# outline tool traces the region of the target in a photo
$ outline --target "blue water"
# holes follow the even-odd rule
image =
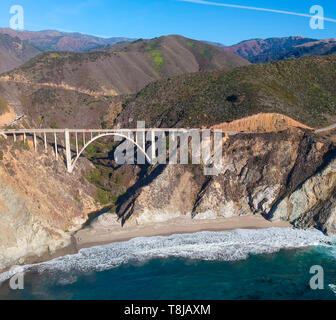
[[[336,249],[333,239],[324,236],[317,231],[305,231],[277,228],[264,230],[242,230],[218,232],[203,232],[191,235],[175,235],[168,237],[136,238],[130,241],[81,250],[79,254],[64,257],[34,266],[26,266],[25,275],[25,289],[21,291],[9,290],[7,281],[3,282],[0,288],[0,299],[336,299]],[[324,290],[312,290],[309,285],[309,281],[312,276],[309,272],[312,265],[321,265],[324,270]]]

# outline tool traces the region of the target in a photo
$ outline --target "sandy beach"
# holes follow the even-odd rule
[[[63,256],[71,254],[76,254],[80,249],[103,245],[110,243],[117,242],[127,241],[133,238],[141,237],[164,236],[168,236],[174,234],[182,234],[199,232],[204,231],[221,231],[239,229],[259,229],[275,227],[291,227],[290,223],[282,221],[276,222],[271,222],[258,215],[252,216],[242,216],[227,218],[208,219],[198,220],[187,217],[180,217],[158,223],[142,225],[125,225],[122,227],[116,218],[115,214],[105,213],[92,221],[90,225],[76,232],[72,238],[72,242],[69,246],[59,249],[53,253],[46,253],[41,256],[34,256],[26,257],[24,264],[33,264],[48,261]],[[9,268],[0,271],[2,272],[8,270]]]
[[[94,246],[115,242],[127,241],[133,238],[138,237],[165,236],[177,234],[193,233],[203,231],[220,231],[238,229],[258,229],[276,227],[290,227],[291,225],[287,222],[271,222],[265,219],[261,216],[246,216],[227,218],[196,220],[189,217],[181,217],[158,223],[154,223],[150,225],[126,225],[122,228],[119,222],[115,221],[115,216],[111,214],[105,214],[96,219],[91,225],[77,232],[74,236],[74,244],[77,250]]]

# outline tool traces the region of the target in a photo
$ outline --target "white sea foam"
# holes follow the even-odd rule
[[[328,286],[332,292],[336,295],[336,285],[334,284],[329,284]]]
[[[245,259],[251,254],[272,253],[284,249],[295,248],[319,245],[328,245],[336,239],[328,237],[316,230],[299,230],[291,228],[268,228],[270,229],[248,230],[239,229],[230,231],[212,232],[202,232],[190,234],[177,234],[169,236],[162,236],[135,238],[126,242],[121,242],[79,250],[77,254],[64,256],[53,260],[33,265],[28,265],[24,266],[25,272],[29,271],[46,272],[69,272],[73,271],[78,272],[101,271],[117,267],[123,264],[133,262],[144,262],[156,258],[178,257],[187,259],[232,261]],[[16,272],[13,270],[0,274],[0,283],[11,277]]]

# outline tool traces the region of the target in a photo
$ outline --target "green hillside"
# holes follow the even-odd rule
[[[219,71],[194,73],[152,83],[135,95],[129,96],[124,102],[124,108],[117,120],[122,126],[134,126],[136,120],[145,120],[147,125],[166,127],[176,126],[183,127],[207,126],[226,121],[230,121],[261,112],[275,112],[285,114],[302,123],[315,127],[323,126],[330,123],[330,116],[336,115],[336,56],[325,56],[323,57],[309,57],[293,60],[286,60],[264,64],[258,64],[237,68],[230,72]]]

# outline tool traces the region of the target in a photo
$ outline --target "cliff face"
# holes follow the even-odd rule
[[[147,184],[141,187],[134,193],[119,208],[118,213],[127,223],[144,224],[154,221],[160,221],[181,215],[188,215],[197,219],[259,214],[268,219],[290,220],[296,226],[305,228],[315,226],[326,232],[334,232],[336,215],[334,209],[334,197],[336,182],[334,174],[336,163],[330,159],[335,152],[334,148],[330,143],[312,135],[307,131],[295,127],[284,131],[276,133],[254,134],[241,134],[232,137],[224,143],[223,168],[218,176],[206,177],[201,178],[196,166],[167,165],[153,176]]]
[[[328,165],[320,170],[321,171],[307,180],[291,194],[284,199],[283,198],[270,214],[269,217],[273,220],[288,220],[293,223],[296,227],[305,228],[315,226],[326,233],[336,233],[336,196],[335,192],[336,184],[336,159],[331,159]]]
[[[13,143],[1,138],[0,185],[0,270],[11,265],[24,262],[28,256],[37,256],[47,253],[51,253],[57,249],[70,244],[72,233],[80,228],[87,219],[87,214],[98,209],[94,196],[96,189],[81,178],[81,173],[91,166],[88,162],[82,161],[74,174],[67,174],[62,157],[57,162],[51,149],[46,154],[42,152],[36,153],[29,149],[29,144],[25,145],[21,142]]]
[[[204,176],[202,165],[163,165],[151,168],[147,177],[139,179],[118,202],[117,213],[123,223],[138,225],[148,225],[182,216],[197,219],[215,219],[219,217],[227,217],[247,215],[261,215],[270,220],[285,220],[300,228],[316,227],[327,233],[336,233],[336,148],[329,142],[300,128],[291,128],[281,132],[250,134],[239,134],[226,139],[224,146],[222,170],[218,176]],[[28,257],[51,252],[70,244],[72,234],[79,229],[87,219],[88,213],[101,209],[95,199],[98,190],[82,178],[92,169],[92,165],[82,158],[73,174],[67,174],[61,150],[59,162],[55,160],[52,148],[46,153],[41,152],[35,153],[31,144],[15,143],[1,138],[0,158],[0,269],[19,263],[24,263]]]

